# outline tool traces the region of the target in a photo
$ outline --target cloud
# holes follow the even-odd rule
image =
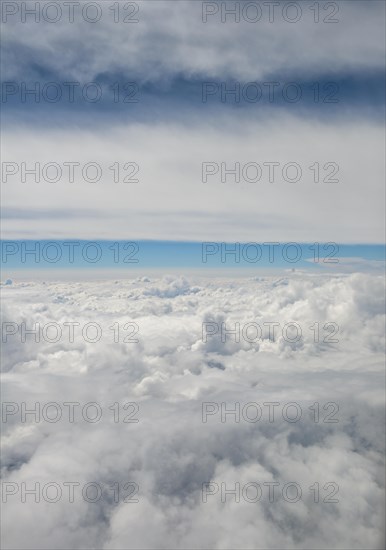
[[[94,238],[253,241],[325,241],[375,243],[384,242],[384,181],[382,116],[384,5],[380,2],[346,2],[339,4],[338,23],[322,22],[330,8],[323,10],[320,23],[314,23],[315,5],[311,2],[301,3],[302,18],[293,25],[282,16],[286,3],[280,2],[273,24],[269,22],[267,5],[260,3],[266,13],[258,23],[222,21],[220,14],[202,21],[202,2],[139,2],[139,23],[114,23],[113,11],[103,4],[103,18],[94,24],[77,17],[69,24],[64,16],[58,23],[36,22],[30,16],[22,23],[21,12],[8,17],[4,42],[6,62],[2,72],[5,81],[34,83],[79,81],[82,85],[94,81],[110,92],[100,103],[80,102],[24,102],[19,93],[5,100],[4,161],[32,164],[79,162],[82,169],[88,162],[99,162],[103,176],[94,183],[84,179],[79,169],[73,183],[65,175],[57,182],[21,180],[21,171],[4,181],[3,206],[7,222],[5,238]],[[236,105],[222,101],[219,93],[214,104],[201,102],[202,82],[235,82],[279,82],[279,101]],[[244,177],[245,164],[279,162],[280,178],[268,184],[266,172],[255,184]],[[136,82],[141,88],[139,103],[113,102],[113,82]],[[314,99],[316,82],[322,91],[329,80],[340,85],[337,104]],[[304,98],[298,103],[282,102],[283,81],[301,83]],[[303,177],[299,183],[290,183],[281,177],[282,167],[291,162],[300,165]],[[222,164],[229,171],[239,162],[242,174],[239,184],[229,175],[224,180]],[[129,162],[139,166],[138,181],[122,180],[133,172],[122,169]],[[205,161],[220,169],[204,183],[202,172]],[[339,182],[322,182],[336,163]],[[315,163],[319,163],[321,181],[314,183]],[[115,183],[114,164],[120,163],[119,183]]]
[[[338,267],[338,271],[341,273],[347,272],[350,273],[363,270],[375,272],[383,273],[385,269],[385,260],[370,260],[365,258],[359,257],[336,257],[337,262],[336,265],[332,264],[328,264],[321,262],[320,265],[322,268],[326,268],[330,270]],[[311,263],[315,261],[313,258],[309,258],[304,260]]]
[[[111,279],[99,280],[102,270],[89,268],[76,282],[77,270],[40,270],[39,281],[31,276],[32,269],[11,273],[2,288],[2,395],[5,411],[2,434],[3,547],[11,549],[217,549],[384,548],[384,405],[384,278],[378,275],[381,262],[365,260],[366,254],[380,255],[359,243],[384,243],[384,138],[382,120],[384,4],[380,2],[298,3],[303,15],[295,25],[282,17],[287,2],[280,2],[272,24],[262,1],[263,17],[258,23],[221,21],[221,13],[202,21],[203,2],[139,1],[138,24],[114,23],[113,6],[125,11],[136,3],[102,3],[102,21],[89,24],[77,16],[75,23],[22,22],[19,12],[5,23],[3,79],[20,85],[18,92],[5,100],[3,160],[18,172],[2,181],[6,239],[165,241],[155,251],[151,262],[160,272],[171,249],[183,265],[189,265],[183,242],[206,242],[353,243],[357,247],[334,268],[285,272],[275,277],[241,269],[220,278],[213,268],[210,277],[177,272],[161,277],[139,265],[138,278],[130,269],[120,276],[110,268]],[[218,95],[215,102],[202,102],[201,84],[206,81],[241,83],[268,81],[299,82],[305,96],[299,104],[283,100],[233,104]],[[104,89],[103,101],[22,101],[21,81],[28,85],[79,81],[79,89],[93,80]],[[141,89],[139,103],[114,102],[113,84],[134,81]],[[339,83],[339,101],[331,104],[314,95],[329,81]],[[65,174],[56,182],[42,176],[41,167],[57,162]],[[302,181],[291,183],[281,170],[291,162],[301,167]],[[288,483],[300,487],[300,499],[292,503],[284,491]],[[261,181],[250,182],[249,162],[264,169]],[[40,182],[22,174],[39,163]],[[266,166],[278,162],[279,177],[272,182]],[[89,163],[97,163],[102,175],[94,179],[86,169]],[[74,178],[66,177],[65,163],[78,163]],[[323,21],[338,4],[337,24]],[[230,173],[240,163],[241,180]],[[223,10],[235,3],[213,4]],[[203,162],[210,168],[204,180]],[[313,20],[320,7],[320,22]]]
[[[101,20],[93,24],[85,22],[82,17],[76,17],[74,24],[69,24],[64,16],[55,24],[43,21],[38,24],[27,17],[27,23],[21,23],[20,13],[8,18],[5,51],[8,60],[3,74],[4,80],[54,80],[61,77],[88,83],[107,73],[127,75],[133,80],[163,84],[179,76],[190,77],[235,78],[246,82],[284,72],[318,74],[351,70],[383,69],[384,65],[382,42],[383,36],[384,5],[380,2],[349,2],[339,5],[338,23],[315,23],[310,1],[301,4],[302,16],[296,24],[287,23],[282,16],[283,3],[278,7],[274,23],[269,22],[268,7],[259,2],[265,13],[260,22],[251,25],[242,18],[240,23],[234,23],[230,17],[225,24],[221,22],[221,16],[209,17],[207,23],[202,22],[202,3],[161,1],[155,5],[139,1],[139,22],[134,24],[114,23],[113,13],[104,7]],[[320,16],[324,20],[328,10]]]
[[[72,131],[45,129],[37,133],[29,127],[16,127],[5,136],[4,159],[18,164],[18,173],[3,182],[3,209],[10,212],[5,237],[10,238],[142,239],[246,242],[289,242],[383,242],[384,194],[382,153],[383,133],[381,127],[365,121],[339,121],[335,124],[311,121],[295,116],[276,116],[259,121],[230,114],[215,121],[198,121],[187,128],[184,124],[173,123],[118,125],[101,133],[78,128],[75,141]],[[54,162],[60,164],[62,176],[58,182],[48,182],[43,176],[38,183],[33,175],[26,175],[25,182],[21,181],[23,161],[28,170],[40,162],[40,174],[46,163]],[[332,166],[324,170],[325,163],[336,163],[339,169],[335,182],[314,182],[314,175],[310,167],[318,161],[323,178]],[[259,165],[264,172],[260,182],[247,181],[242,175],[243,168],[251,162]],[[301,179],[294,184],[283,179],[283,167],[292,161],[300,166]],[[82,176],[82,168],[90,162],[97,162],[100,167],[100,181],[92,183]],[[139,166],[138,182],[122,182],[126,172],[121,170],[128,161]],[[219,172],[203,181],[203,166],[205,162],[214,163]],[[64,163],[78,162],[79,166],[71,184]],[[241,176],[239,183],[222,171],[234,169],[235,163],[239,163]],[[121,167],[120,182],[115,184],[111,167],[115,162]],[[269,162],[279,162],[273,184],[269,180]],[[20,196],[28,207],[26,216],[20,206]],[[55,224],[48,218],[59,211]],[[74,225],[74,212],[78,220]],[[68,211],[68,221],[63,215]]]
[[[384,312],[381,306],[384,278],[365,273],[347,276],[305,275],[288,278],[230,279],[173,277],[81,282],[17,282],[3,288],[4,304],[3,323],[15,322],[20,330],[3,344],[3,401],[31,405],[58,402],[64,415],[58,422],[34,421],[29,415],[23,423],[20,412],[9,415],[3,426],[3,482],[8,483],[57,483],[64,489],[63,482],[100,483],[104,496],[95,503],[87,502],[77,491],[71,504],[65,496],[55,504],[43,500],[35,504],[31,495],[23,504],[20,494],[9,497],[3,507],[3,545],[7,548],[142,548],[382,548],[383,519],[384,453],[382,411],[384,404],[383,382]],[[98,403],[103,413],[99,422],[91,423],[76,408],[74,424],[67,421],[63,402]],[[223,483],[229,489],[258,483],[264,493],[258,502],[220,498]],[[297,481],[303,492],[299,502],[269,501],[267,483],[276,482],[280,496],[285,483]],[[218,333],[203,340],[203,323],[223,323],[229,331],[240,322],[240,342],[230,333],[224,343]],[[129,482],[138,484],[138,502],[115,501],[111,486]],[[303,328],[300,345],[289,342],[282,328],[291,321]],[[303,414],[298,422],[288,422],[283,415],[283,405],[296,402]],[[248,422],[244,413],[246,403],[259,404],[264,414],[258,422]],[[322,502],[335,486],[323,488],[329,481],[338,485],[339,503]],[[218,403],[219,411],[202,422],[203,403]],[[252,342],[254,334],[241,332],[251,322],[263,327],[261,337]],[[40,343],[31,334],[21,343],[21,323],[28,329],[39,327]],[[95,333],[91,329],[81,336],[85,325],[97,322],[102,329],[101,338],[92,344]],[[222,406],[233,410],[238,402],[241,410],[239,422],[229,413],[221,423]],[[203,500],[203,484],[209,482],[219,491]],[[55,332],[48,331],[49,323],[62,326],[62,338],[55,343]],[[279,402],[273,422],[269,421],[267,403]],[[324,325],[332,322],[338,324],[337,343]],[[64,327],[68,322],[77,322],[72,343]],[[266,323],[280,323],[274,339],[267,333]],[[314,493],[308,488],[319,482],[321,502],[314,502]],[[114,422],[112,404],[119,404],[120,422]],[[134,322],[138,327],[137,343],[123,340],[133,337]],[[122,409],[126,402],[137,402],[139,409]],[[123,423],[125,415],[139,418],[137,423]],[[315,403],[319,403],[319,422],[315,422]],[[339,422],[326,422],[327,413]]]

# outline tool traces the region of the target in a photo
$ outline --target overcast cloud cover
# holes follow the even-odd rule
[[[2,276],[2,547],[6,549],[182,549],[384,549],[385,480],[384,261],[385,198],[384,181],[385,4],[381,1],[296,2],[302,16],[292,24],[281,15],[289,2],[277,2],[272,22],[264,2],[236,2],[242,11],[249,3],[263,9],[260,22],[221,20],[221,10],[234,7],[235,2],[145,0],[132,3],[103,1],[101,20],[90,24],[77,14],[72,24],[64,15],[57,23],[22,21],[22,2],[2,2],[2,123],[2,238],[31,246],[50,241],[60,246],[67,240],[105,241],[104,253],[111,243],[139,242],[145,253],[138,265],[25,263],[19,256],[4,262]],[[200,242],[296,242],[308,249],[300,264],[254,264],[202,263]],[[260,181],[221,179],[221,172],[203,178],[203,163],[225,168],[277,162],[279,175],[272,183],[266,169]],[[74,101],[51,102],[21,91],[52,82],[65,91],[64,82],[78,82]],[[246,86],[256,82],[264,92],[261,102],[222,100],[221,86]],[[22,164],[28,169],[56,162],[65,174],[56,182],[23,175]],[[71,182],[63,167],[68,163],[98,163],[103,176],[92,183],[77,170]],[[314,263],[308,244],[336,242],[336,263]],[[85,101],[79,90],[92,81],[104,92],[100,102]],[[302,169],[302,181],[290,182],[280,176],[286,163],[296,163]],[[291,82],[303,91],[297,103],[283,99],[282,87]],[[136,102],[124,102],[124,84],[133,82]],[[138,168],[133,181],[123,181],[126,163]],[[301,494],[295,503],[293,486],[283,498],[285,484],[298,484]],[[278,94],[270,101],[267,82],[278,82]],[[138,22],[125,24],[121,19],[132,11]],[[81,412],[85,406],[91,418],[99,409],[101,416],[95,423]],[[338,181],[322,181],[332,166]],[[222,493],[239,485],[241,498]],[[217,90],[203,100],[204,83]],[[114,24],[113,4],[120,7],[119,22]],[[67,403],[77,403],[72,423]],[[39,418],[23,412],[39,406]],[[320,182],[313,181],[316,162],[320,169]],[[40,502],[24,491],[36,488]],[[320,23],[314,21],[316,3],[320,9]],[[94,503],[95,483],[103,489]],[[239,421],[229,412],[240,406]],[[111,167],[120,166],[118,182]]]
[[[55,162],[101,163],[102,176],[97,183],[87,183],[78,171],[72,184],[66,176],[55,183],[35,182],[34,176],[9,176],[2,190],[4,214],[18,212],[4,229],[4,238],[128,238],[199,240],[332,240],[338,242],[384,243],[384,130],[384,2],[341,1],[335,23],[321,22],[336,8],[321,5],[320,23],[315,23],[311,2],[300,2],[301,16],[297,23],[287,23],[282,16],[284,1],[274,8],[272,24],[269,20],[269,7],[258,3],[263,11],[261,21],[235,23],[231,16],[222,24],[220,11],[203,22],[203,13],[213,8],[203,7],[200,1],[151,1],[138,2],[137,23],[114,23],[113,13],[104,2],[101,20],[91,24],[76,15],[74,23],[67,23],[65,6],[62,17],[56,24],[26,16],[26,23],[21,23],[21,15],[9,15],[4,25],[2,81],[18,85],[17,93],[7,93],[3,106],[3,159],[16,165]],[[297,163],[305,176],[293,185],[279,178],[271,185],[266,174],[256,183],[211,177],[202,182],[202,162],[225,163],[228,168],[252,162],[262,165],[266,162]],[[221,92],[202,101],[202,83],[226,84],[231,89],[235,81],[242,87],[251,82],[259,83],[264,92],[262,101],[234,103],[231,95],[222,103]],[[61,85],[62,101],[52,102],[21,94],[22,81],[28,89],[51,82]],[[114,183],[109,165],[135,162],[139,166],[138,183]],[[333,162],[339,166],[338,183],[314,183],[308,166]],[[84,101],[80,92],[85,84],[95,82],[104,90],[100,102]],[[296,103],[282,100],[283,87],[292,81],[302,88],[302,96]],[[124,103],[123,84],[136,83],[135,103]],[[65,102],[65,82],[78,82],[73,103]],[[268,82],[279,82],[272,103],[268,97]],[[69,218],[48,218],[59,205]],[[121,83],[119,101],[114,104],[113,83]],[[314,102],[314,83],[320,87],[320,101]],[[79,223],[74,226],[71,217],[78,212]],[[333,102],[323,101],[331,90]],[[336,87],[323,89],[330,82]]]
[[[383,277],[360,274],[347,276],[295,276],[282,278],[190,280],[172,277],[89,283],[21,283],[3,288],[4,303],[3,322],[26,323],[26,329],[57,322],[64,331],[60,343],[36,342],[30,335],[22,345],[20,333],[9,337],[3,347],[3,401],[18,403],[58,403],[64,415],[56,424],[29,416],[23,424],[20,412],[9,415],[3,427],[4,446],[3,481],[18,483],[25,482],[30,489],[34,483],[67,482],[111,484],[132,481],[139,485],[138,503],[113,503],[111,489],[97,503],[85,503],[77,493],[72,504],[64,497],[56,503],[21,501],[21,494],[10,496],[3,506],[3,542],[5,548],[125,548],[382,548],[384,507],[383,352],[384,340]],[[292,504],[281,499],[269,503],[267,491],[258,502],[235,501],[233,496],[223,503],[219,493],[202,502],[202,484],[207,483],[245,484],[271,482],[298,482],[303,492],[301,500]],[[251,402],[260,404],[264,414],[258,422],[236,421],[230,415],[223,424],[219,413],[202,422],[202,402],[226,403],[228,409]],[[203,341],[202,323],[224,323],[228,329],[254,322],[263,327],[263,337],[251,342],[229,335],[224,343],[219,333]],[[99,403],[104,415],[95,425],[78,417],[74,424],[69,423],[64,402]],[[102,328],[102,337],[97,343],[86,343],[77,328],[73,344],[69,342],[64,323],[75,321],[82,327],[97,320]],[[315,503],[309,487],[315,483],[335,482],[339,485],[338,503]],[[110,404],[138,402],[138,423],[114,423]],[[138,324],[137,343],[114,343],[111,327],[116,322],[122,327],[129,321]],[[335,322],[339,327],[334,343],[324,342],[326,331],[317,343],[309,327],[316,323]],[[292,345],[282,337],[282,327],[291,320],[301,325],[302,337]],[[296,401],[303,414],[297,423],[287,422],[282,415],[283,405]],[[271,321],[281,323],[274,341],[269,339],[264,323]],[[316,424],[308,407],[320,402],[321,420]],[[269,422],[267,402],[276,402],[274,422]],[[321,421],[334,410],[333,423]],[[334,402],[334,407],[323,411],[323,404]],[[251,330],[247,338],[254,340],[256,335]],[[47,416],[56,417],[52,407]],[[253,407],[246,415],[255,417]],[[297,416],[292,407],[288,416]],[[54,331],[46,339],[55,339]]]

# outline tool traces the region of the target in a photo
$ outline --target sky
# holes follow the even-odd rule
[[[2,545],[3,549],[224,550],[384,549],[385,443],[384,435],[385,377],[385,160],[385,2],[376,0],[300,1],[296,2],[169,0],[46,2],[1,1],[1,157],[2,271],[1,275]]]
[[[348,273],[357,271],[382,274],[385,267],[385,250],[383,245],[339,245],[335,242],[309,243],[284,242],[272,241],[239,243],[205,241],[201,242],[167,241],[116,241],[70,240],[2,240],[2,253],[3,277],[9,279],[16,273],[18,278],[26,278],[29,274],[50,273],[55,277],[73,272],[75,277],[80,275],[81,271],[90,274],[96,271],[99,276],[105,277],[115,272],[122,276],[135,276],[140,272],[156,271],[191,270],[208,274],[213,270],[235,275],[281,271],[323,273]]]
[[[247,2],[236,3],[240,14],[227,14],[220,4],[185,1],[177,2],[148,0],[114,11],[103,1],[96,12],[74,8],[73,15],[65,8],[40,9],[40,21],[21,7],[3,7],[2,108],[3,129],[2,152],[2,188],[3,240],[61,240],[65,239],[143,241],[214,242],[277,242],[359,244],[384,244],[384,53],[384,2],[341,1],[336,7],[320,5],[318,14],[308,1],[291,6],[257,3],[259,11]],[[171,254],[169,266],[176,265],[176,251]]]

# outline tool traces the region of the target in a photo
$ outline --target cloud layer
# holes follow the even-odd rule
[[[134,3],[121,11],[115,24],[113,10],[103,2],[101,20],[89,24],[82,15],[85,1],[76,9],[73,24],[63,15],[57,23],[45,22],[45,2],[40,3],[40,23],[26,14],[24,23],[22,2],[16,14],[7,16],[4,25],[4,56],[3,79],[17,90],[3,97],[5,131],[3,159],[18,166],[15,176],[3,180],[3,206],[8,220],[5,238],[94,238],[256,241],[264,240],[326,241],[372,243],[384,242],[384,165],[381,161],[384,147],[383,121],[384,75],[384,4],[380,2],[344,2],[319,5],[317,17],[314,2],[297,2],[302,17],[295,23],[288,22],[282,13],[294,16],[287,2],[258,4],[264,12],[256,24],[228,17],[222,22],[221,11],[238,5],[242,13],[249,2],[216,3],[159,1],[138,3],[137,23],[123,23]],[[38,163],[101,163],[102,175],[97,183],[87,182],[78,172],[71,184],[66,177],[56,183],[22,177],[22,162],[30,170]],[[203,183],[202,166],[206,161],[231,171],[235,165],[278,163],[280,176],[268,184],[266,172],[256,184],[243,177],[236,184],[231,174],[223,182],[220,173]],[[50,101],[40,93],[23,95],[23,90],[50,83],[65,90],[64,83],[77,82],[76,101]],[[231,89],[238,80],[242,90],[247,82],[256,82],[263,88],[264,101],[250,104],[243,91],[238,104],[222,88]],[[93,81],[103,88],[103,102],[84,101],[81,91],[84,85]],[[281,170],[288,163],[298,163],[304,175],[298,184],[282,180]],[[303,91],[299,103],[283,98],[283,88],[292,82]],[[138,164],[138,183],[122,182],[132,172],[123,170],[126,163]],[[205,102],[202,97],[202,86],[207,81],[219,89]],[[137,103],[124,102],[133,90],[124,87],[128,81],[138,86]],[[331,163],[339,168],[336,183],[322,182],[330,173]],[[270,100],[267,82],[277,82],[275,99]],[[204,23],[203,10],[220,9]],[[119,183],[114,183],[113,165],[120,166]],[[319,183],[314,183],[315,162],[321,169]],[[337,5],[336,22],[326,22]]]
[[[7,17],[7,60],[4,80],[32,79],[62,75],[81,82],[93,81],[99,76],[109,74],[123,74],[135,80],[165,83],[178,76],[191,77],[235,78],[246,81],[268,77],[273,74],[292,73],[321,74],[384,68],[384,58],[382,45],[384,10],[384,4],[380,2],[340,2],[337,23],[322,22],[330,11],[322,6],[320,22],[314,23],[313,2],[298,2],[302,15],[297,23],[285,22],[282,13],[286,2],[280,2],[270,23],[269,7],[257,2],[265,12],[261,20],[253,24],[241,17],[240,23],[235,23],[231,16],[221,23],[221,12],[203,22],[203,2],[158,1],[154,3],[138,1],[138,24],[114,23],[113,12],[104,7],[100,22],[87,23],[81,15],[71,25],[64,16],[56,23],[46,22],[43,16],[37,25],[32,17],[26,17],[26,23],[22,23],[20,14]],[[227,2],[226,7],[231,8],[236,2]]]
[[[23,423],[20,411],[9,415],[3,426],[3,478],[6,483],[35,484],[77,482],[82,486],[93,481],[106,488],[101,499],[94,503],[86,502],[77,491],[72,504],[64,497],[56,503],[22,501],[20,491],[3,504],[4,548],[221,548],[382,548],[384,468],[383,381],[384,312],[380,306],[385,287],[381,277],[360,274],[347,276],[295,276],[284,278],[190,280],[182,277],[146,278],[122,281],[69,283],[15,283],[4,286],[4,323],[16,323],[20,332],[8,336],[4,347],[3,401],[31,407],[35,403],[57,402],[65,412],[64,402],[98,403],[104,415],[95,424],[76,414],[72,424],[65,415],[55,424],[40,417],[37,423],[28,415]],[[258,482],[264,491],[260,501],[253,503],[230,496],[222,503],[220,487],[225,483],[228,489]],[[259,403],[264,413],[259,421],[249,422],[243,413],[237,423],[231,414],[221,423],[221,402],[228,410],[249,403]],[[279,498],[270,503],[267,489],[269,482],[279,482],[279,497],[285,483],[298,482],[303,497],[293,504]],[[114,502],[111,484],[137,483],[139,503]],[[229,330],[252,323],[263,328],[260,339],[242,331],[239,343],[231,334],[221,340],[221,322]],[[297,422],[289,422],[281,412],[287,403],[297,403],[303,414]],[[100,341],[92,343],[95,334],[91,328],[85,340],[80,329],[96,321],[102,329]],[[322,502],[331,491],[322,489],[326,483],[337,483],[339,503]],[[219,411],[202,421],[202,403],[218,403]],[[302,328],[302,337],[295,341],[293,333],[281,330],[290,321]],[[40,343],[31,334],[21,343],[22,322],[27,330],[39,326]],[[203,502],[203,485],[208,482],[220,490]],[[58,342],[48,323],[62,326],[63,336]],[[75,322],[73,343],[69,342],[65,323]],[[268,335],[267,323],[280,323],[274,339]],[[310,486],[320,483],[320,503],[316,503]],[[269,419],[267,403],[278,403],[272,423]],[[218,327],[218,333],[203,338],[203,327]],[[119,403],[120,421],[115,423],[111,405]],[[333,321],[338,328],[334,337],[323,326]],[[127,402],[137,402],[139,410],[122,408]],[[125,415],[138,419],[139,423],[122,423]],[[319,422],[315,421],[315,403],[319,403]],[[315,338],[315,323],[319,323],[320,333]],[[139,342],[123,342],[128,337]]]
[[[7,221],[3,238],[103,238],[211,241],[222,240],[231,242],[270,241],[375,243],[384,241],[383,133],[381,127],[366,122],[348,121],[335,124],[305,120],[301,117],[278,115],[255,122],[244,116],[226,116],[216,121],[200,122],[187,127],[183,124],[143,124],[121,125],[100,133],[85,129],[77,130],[75,141],[72,131],[41,130],[37,136],[32,129],[16,128],[8,133],[4,149],[5,159],[16,164],[17,174],[9,176],[3,187],[4,209],[20,213]],[[60,165],[64,176],[57,183],[44,180],[43,166],[51,161]],[[92,161],[99,163],[101,170],[100,181],[93,183],[85,180],[80,169]],[[302,178],[293,184],[283,178],[283,167],[290,162],[300,165]],[[242,169],[249,163],[259,164],[263,173],[260,181],[252,182],[242,177]],[[123,182],[123,178],[132,173],[122,170],[126,162],[135,162],[139,167],[138,182]],[[205,162],[216,163],[219,172],[203,181],[203,166]],[[333,182],[322,182],[332,169],[323,170],[324,164],[334,162],[339,169]],[[241,175],[239,183],[232,174],[221,178],[220,165],[231,171],[239,162]],[[39,163],[40,182],[31,173],[22,181],[22,161],[30,171]],[[79,162],[72,184],[64,163]],[[116,162],[121,168],[119,183],[115,183],[111,167]],[[320,183],[315,183],[312,169],[316,162],[320,165]],[[269,179],[269,162],[277,163],[272,184]]]

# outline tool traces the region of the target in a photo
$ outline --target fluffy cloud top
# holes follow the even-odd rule
[[[9,496],[3,507],[4,548],[218,548],[382,548],[384,471],[383,380],[384,311],[380,307],[385,285],[381,277],[360,274],[347,276],[294,276],[290,278],[228,279],[145,278],[100,282],[15,283],[4,286],[4,322],[48,330],[48,323],[60,324],[64,335],[57,343],[52,329],[37,344],[30,334],[23,344],[20,331],[6,339],[2,401],[28,404],[54,402],[98,402],[103,410],[101,421],[92,424],[77,416],[74,422],[21,421],[20,414],[9,414],[3,430],[3,478],[6,483],[39,483],[96,482],[107,488],[115,483],[135,482],[139,488],[137,503],[114,502],[110,489],[95,503],[86,502],[77,492],[71,504],[64,497],[56,503],[21,501],[21,495]],[[220,492],[202,499],[202,485],[208,482],[215,486],[254,483],[284,483],[297,481],[304,494],[298,502],[290,503],[280,499],[270,502],[266,492],[260,502],[221,500]],[[202,403],[225,403],[229,409],[252,402],[262,405],[264,416],[257,422],[222,420],[220,412],[202,421]],[[137,402],[139,423],[114,422],[110,405]],[[220,330],[222,322],[228,330],[254,323],[264,328],[256,342],[251,331],[237,343],[230,333],[223,343]],[[317,482],[322,492],[325,483],[337,483],[339,503],[314,502],[310,487]],[[80,328],[96,321],[103,330],[100,340],[93,343],[82,338]],[[284,404],[295,401],[303,412],[299,422],[287,422],[281,414]],[[299,323],[303,336],[294,343],[291,330],[285,336],[282,330],[287,322]],[[273,423],[267,416],[266,402],[280,403]],[[74,341],[69,343],[64,323],[76,322]],[[279,332],[271,338],[264,323],[279,322]],[[309,407],[320,403],[320,421],[316,423]],[[334,338],[323,326],[333,322],[340,328]],[[203,325],[220,331],[203,339]],[[327,413],[333,412],[338,423],[324,422]],[[114,322],[122,331],[114,343]],[[319,323],[320,335],[315,339],[315,323]],[[123,342],[129,336],[139,342]],[[133,335],[134,322],[139,330]],[[91,329],[87,339],[95,337]],[[322,409],[329,402],[333,408]]]

